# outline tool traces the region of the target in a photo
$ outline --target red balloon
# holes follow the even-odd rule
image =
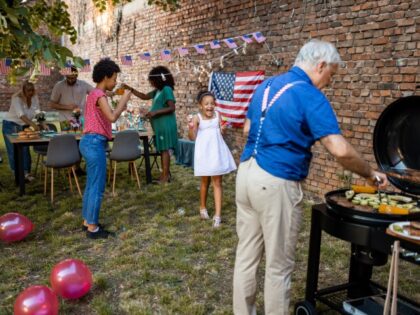
[[[18,213],[8,213],[0,217],[0,239],[5,242],[12,242],[19,241],[25,238],[33,229],[33,223],[26,217]]]
[[[92,285],[92,275],[89,269],[82,261],[75,259],[67,259],[55,265],[52,271],[50,276],[50,280],[53,290],[60,296],[66,299],[76,299],[86,295],[89,291]]]
[[[57,315],[59,308],[59,303],[58,298],[54,292],[50,288],[46,286],[39,285],[29,287],[19,294],[14,304],[14,315]]]

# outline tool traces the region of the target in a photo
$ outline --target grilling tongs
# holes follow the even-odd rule
[[[375,178],[375,183],[377,186],[377,191],[379,202],[381,203],[382,196],[384,196],[387,200],[388,205],[389,203],[389,198],[385,191],[381,191],[380,189],[380,185],[382,182],[381,178],[380,177],[376,175]]]

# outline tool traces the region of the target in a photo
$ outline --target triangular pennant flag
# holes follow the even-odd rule
[[[228,47],[233,49],[238,47],[234,40],[232,38],[228,38],[223,40],[226,44]]]
[[[260,43],[264,42],[266,39],[262,34],[261,32],[256,32],[252,34],[257,42]]]
[[[179,49],[178,47],[178,52],[181,57],[182,57],[189,54],[189,52],[187,48],[181,47]]]
[[[194,45],[195,50],[196,48],[197,53],[202,54],[206,54],[206,52],[204,48],[204,45],[202,44],[197,44],[199,45]]]
[[[171,51],[169,50],[163,50],[161,53],[161,59],[166,61],[170,61],[172,60]]]
[[[149,52],[146,52],[142,53],[139,55],[141,60],[150,62],[151,58],[151,54]]]

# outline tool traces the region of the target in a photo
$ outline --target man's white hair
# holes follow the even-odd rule
[[[311,66],[315,66],[321,62],[324,62],[328,64],[341,64],[342,61],[338,52],[334,45],[329,42],[319,40],[315,39],[312,39],[303,46],[300,50],[295,60],[294,66],[298,66],[302,65]]]

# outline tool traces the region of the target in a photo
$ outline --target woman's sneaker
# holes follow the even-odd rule
[[[215,228],[219,228],[221,225],[221,217],[219,216],[214,216],[213,219],[213,227]]]
[[[201,219],[206,220],[210,219],[210,218],[208,214],[207,209],[203,208],[205,209],[200,209],[200,215]]]

